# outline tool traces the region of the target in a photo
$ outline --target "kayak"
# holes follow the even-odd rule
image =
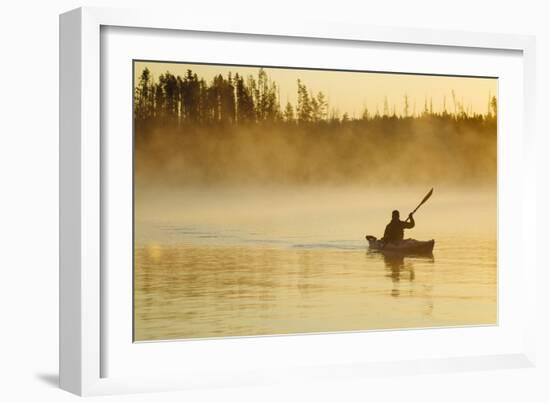
[[[372,250],[384,253],[394,253],[414,255],[431,254],[433,250],[435,242],[434,240],[425,241],[421,241],[413,239],[406,239],[401,241],[385,243],[384,241],[380,240],[373,236],[367,234],[366,238],[369,244],[369,248]]]

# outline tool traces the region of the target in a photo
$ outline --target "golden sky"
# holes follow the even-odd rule
[[[425,101],[429,102],[432,98],[434,112],[442,112],[445,99],[447,111],[454,112],[452,93],[454,89],[457,102],[461,102],[467,108],[471,108],[472,112],[486,114],[488,107],[489,96],[497,95],[498,80],[493,78],[482,78],[381,73],[316,70],[264,67],[269,77],[278,84],[282,108],[288,101],[296,105],[297,79],[301,80],[315,95],[321,90],[329,99],[329,109],[336,109],[340,114],[347,113],[351,116],[360,117],[366,106],[372,115],[378,110],[382,115],[384,106],[384,99],[387,98],[390,114],[395,106],[397,115],[403,113],[405,94],[409,100],[409,113],[422,113]],[[252,75],[257,76],[259,67],[211,65],[141,61],[134,64],[134,76],[136,80],[145,67],[149,68],[155,81],[159,75],[168,71],[175,75],[183,76],[189,68],[209,83],[216,74],[221,74],[226,77],[229,72],[245,76]]]

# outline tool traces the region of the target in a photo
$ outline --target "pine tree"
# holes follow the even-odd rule
[[[312,107],[311,102],[308,91],[305,85],[298,79],[298,97],[297,114],[297,118],[299,123],[307,123],[311,122],[312,118]]]
[[[284,120],[289,123],[293,123],[294,121],[294,109],[291,103],[289,102],[287,102],[283,115],[284,116]]]

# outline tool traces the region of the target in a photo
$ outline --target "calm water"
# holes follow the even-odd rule
[[[258,192],[242,193],[222,192],[160,195],[151,191],[151,196],[140,198],[136,207],[135,291],[135,339],[144,340],[279,334],[466,325],[495,324],[497,311],[496,284],[496,206],[493,192],[473,192],[454,189],[435,197],[417,213],[417,228],[407,232],[406,237],[436,240],[433,256],[390,258],[368,251],[364,236],[368,233],[380,236],[392,208],[415,203],[423,194],[417,190],[397,192],[393,197],[375,198],[375,192],[350,190],[280,193],[266,197]]]

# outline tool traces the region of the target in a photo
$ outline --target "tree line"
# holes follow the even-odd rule
[[[425,98],[422,110],[418,110],[415,103],[411,108],[411,99],[405,94],[402,111],[398,111],[395,105],[390,108],[387,98],[384,99],[382,111],[369,111],[366,107],[359,118],[351,117],[346,113],[340,115],[336,108],[331,109],[326,95],[322,92],[314,93],[301,81],[297,79],[297,101],[296,106],[289,102],[283,107],[281,105],[278,85],[267,74],[264,69],[260,68],[257,77],[229,73],[226,77],[218,74],[208,83],[189,68],[183,77],[173,74],[168,71],[154,80],[149,69],[144,67],[135,85],[134,92],[134,119],[138,128],[143,126],[190,123],[196,125],[222,124],[243,125],[258,123],[289,123],[301,125],[316,123],[344,124],[352,120],[361,121],[406,119],[428,117],[449,120],[495,120],[497,112],[497,102],[495,96],[489,97],[487,112],[483,114],[475,113],[458,98],[453,90],[451,100],[443,99],[443,112],[434,112],[433,100]]]
[[[137,181],[142,184],[166,185],[238,183],[324,184],[389,183],[479,182],[494,183],[496,177],[497,139],[497,103],[495,97],[488,98],[486,114],[474,113],[453,92],[437,113],[430,98],[418,106],[405,95],[400,110],[385,98],[381,110],[365,110],[357,117],[339,113],[330,105],[324,92],[313,93],[302,81],[297,81],[295,104],[281,105],[278,85],[260,68],[256,76],[235,74],[217,75],[208,82],[189,69],[183,77],[167,72],[153,80],[150,70],[144,69],[137,78],[134,90],[135,165]]]

